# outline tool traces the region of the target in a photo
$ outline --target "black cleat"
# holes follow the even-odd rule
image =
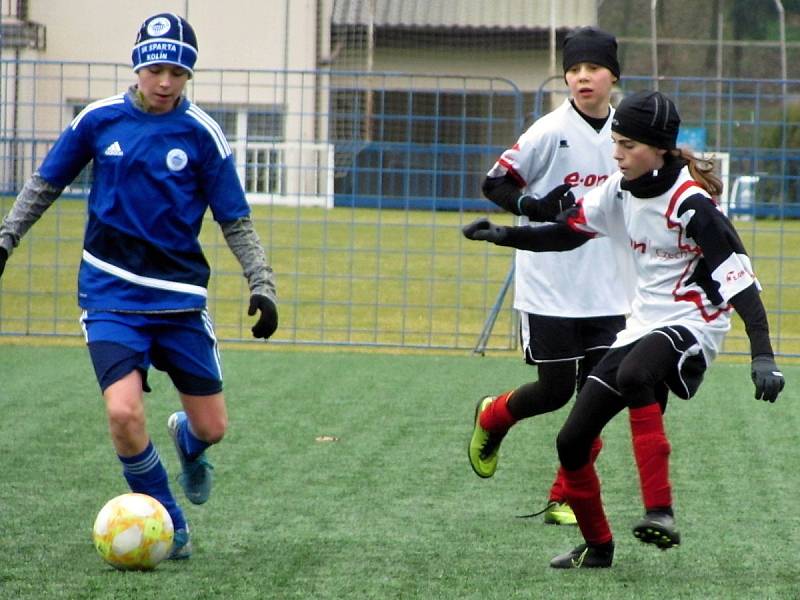
[[[557,556],[550,561],[550,567],[562,569],[577,568],[608,568],[612,566],[614,550],[614,546],[613,542],[599,546],[591,546],[583,543],[567,553]]]
[[[680,544],[680,533],[677,531],[674,516],[664,511],[648,511],[643,519],[633,527],[633,535],[644,543],[653,544],[662,550],[671,548]]]

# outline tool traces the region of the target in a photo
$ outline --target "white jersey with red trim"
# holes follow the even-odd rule
[[[540,315],[579,318],[628,314],[632,289],[632,268],[626,247],[622,247],[612,239],[591,242],[568,252],[540,252],[516,251],[515,292],[514,307],[521,311]],[[597,133],[575,109],[567,99],[561,106],[539,119],[521,136],[513,147],[505,151],[489,172],[490,177],[511,176],[528,196],[541,197],[558,185],[568,183],[573,185],[572,191],[577,199],[606,180],[616,171],[610,130],[613,108],[603,128]],[[521,225],[529,222],[521,216]],[[534,227],[542,224],[530,223]]]
[[[649,198],[638,198],[621,188],[622,174],[617,172],[602,186],[592,191],[579,201],[579,209],[573,212],[568,221],[573,229],[595,235],[612,237],[628,244],[636,266],[637,280],[632,309],[624,330],[619,333],[612,347],[619,347],[632,343],[658,327],[684,325],[695,335],[708,362],[712,361],[721,348],[722,340],[730,328],[732,306],[728,302],[734,295],[757,282],[749,259],[729,223],[706,191],[691,178],[688,169],[684,165],[672,187],[662,195]],[[702,238],[705,250],[686,231],[696,231],[696,238]]]

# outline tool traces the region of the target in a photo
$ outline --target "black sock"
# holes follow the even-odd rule
[[[602,553],[608,553],[613,552],[614,548],[614,544],[613,539],[603,544],[587,544],[588,546],[601,552]]]
[[[657,507],[652,509],[648,509],[646,512],[647,514],[654,513],[663,514],[667,514],[670,516],[675,517],[671,506],[666,507]]]

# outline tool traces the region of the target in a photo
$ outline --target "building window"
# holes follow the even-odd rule
[[[214,106],[203,106],[204,110],[219,123],[232,149],[242,184],[248,194],[282,194],[285,187],[285,115],[282,107],[276,105],[258,106],[249,105],[240,107]]]

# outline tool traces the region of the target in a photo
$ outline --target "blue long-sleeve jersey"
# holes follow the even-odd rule
[[[93,181],[88,202],[88,217],[78,283],[78,303],[84,309],[146,312],[196,310],[206,306],[209,267],[198,240],[206,208],[210,208],[214,219],[221,224],[249,215],[249,207],[236,171],[230,148],[219,125],[200,108],[184,98],[174,110],[162,115],[145,113],[134,106],[129,94],[121,94],[94,102],[77,115],[61,135],[39,168],[40,176],[55,187],[64,188],[93,160]]]

